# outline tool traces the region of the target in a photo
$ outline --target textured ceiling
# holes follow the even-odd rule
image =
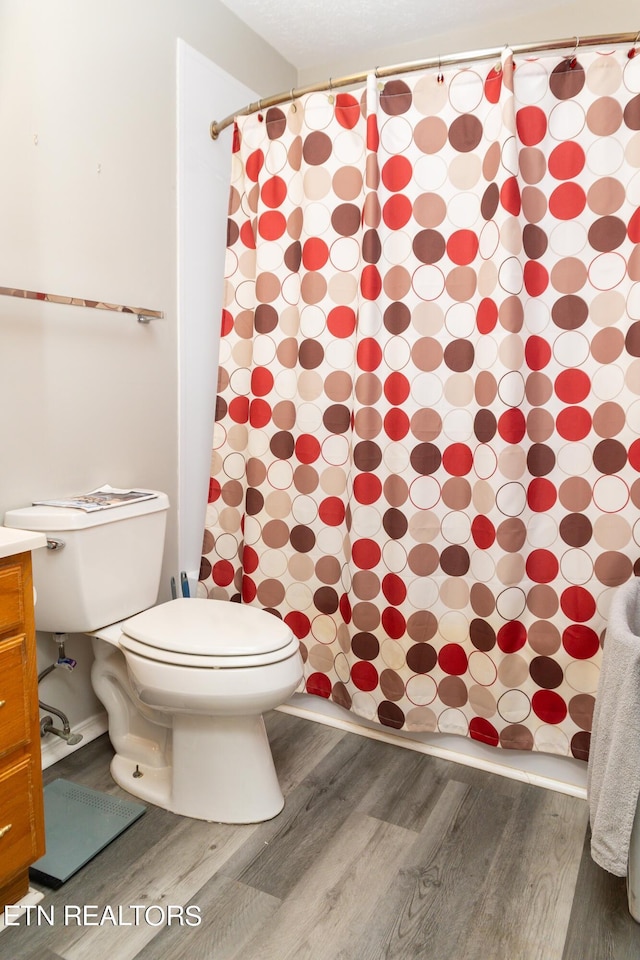
[[[509,19],[530,13],[533,0],[407,0],[221,0],[224,4],[298,69],[312,67],[352,54],[365,53],[370,49],[400,45],[433,34],[448,33],[463,24],[468,28],[478,24]],[[549,9],[563,4],[554,0],[534,0],[537,10]]]

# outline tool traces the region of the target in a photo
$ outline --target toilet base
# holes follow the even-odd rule
[[[280,788],[262,716],[239,717],[235,716],[206,717],[201,715],[177,714],[173,718],[173,766],[151,767],[116,754],[111,762],[111,773],[116,783],[132,795],[180,815],[208,821],[233,824],[257,823],[274,818],[284,807],[284,798]]]

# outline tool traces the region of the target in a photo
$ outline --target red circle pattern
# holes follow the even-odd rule
[[[493,746],[586,757],[606,619],[613,590],[638,571],[640,479],[640,65],[623,50],[580,52],[575,69],[559,69],[555,55],[459,70],[410,74],[332,97],[318,93],[237,121],[230,197],[225,298],[222,313],[219,389],[200,588],[203,595],[256,604],[284,620],[302,643],[306,691],[391,728],[460,734]]]

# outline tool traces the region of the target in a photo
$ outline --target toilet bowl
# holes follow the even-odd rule
[[[110,738],[115,752],[110,768],[114,780],[130,794],[183,816],[228,823],[257,823],[277,816],[284,804],[262,715],[285,702],[303,680],[298,640],[282,620],[260,609],[220,600],[179,598],[153,607],[158,592],[167,502],[166,495],[150,490],[152,499],[89,514],[75,508],[34,506],[5,513],[5,525],[47,533],[53,548],[34,555],[34,581],[38,594],[36,628],[58,633],[78,632],[90,636],[93,648],[92,685],[107,712]]]

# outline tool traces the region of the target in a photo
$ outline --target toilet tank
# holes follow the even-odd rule
[[[36,629],[49,632],[86,633],[126,618],[154,605],[157,600],[162,563],[167,511],[169,506],[168,496],[158,491],[144,490],[151,498],[91,512],[71,507],[38,505],[7,511],[4,518],[4,526],[45,533],[49,548],[35,551],[32,556],[34,583],[36,591]]]

